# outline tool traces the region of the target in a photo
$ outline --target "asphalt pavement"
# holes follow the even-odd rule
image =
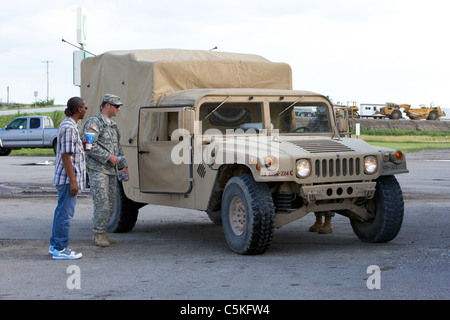
[[[369,244],[360,242],[352,231],[348,218],[337,215],[333,220],[334,232],[326,235],[308,232],[308,227],[315,221],[312,214],[276,230],[273,242],[268,251],[262,255],[244,256],[233,253],[228,247],[220,227],[212,224],[204,212],[160,206],[148,205],[141,209],[136,226],[132,232],[112,235],[119,242],[108,248],[97,248],[92,241],[92,203],[88,191],[80,194],[71,228],[70,248],[83,253],[83,259],[68,261],[54,261],[47,253],[54,209],[58,198],[51,184],[54,169],[52,157],[0,157],[0,299],[15,300],[100,299],[185,300],[197,300],[195,306],[201,306],[201,300],[223,301],[224,307],[218,312],[225,313],[225,301],[244,300],[247,304],[257,300],[446,300],[450,299],[450,198],[450,151],[443,151],[407,154],[409,173],[397,176],[404,193],[405,215],[402,229],[396,239],[384,244]],[[183,313],[181,306],[176,312]]]

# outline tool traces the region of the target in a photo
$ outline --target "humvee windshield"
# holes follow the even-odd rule
[[[330,121],[330,117],[328,113],[328,107],[324,104],[318,103],[314,104],[308,103],[296,103],[293,107],[292,103],[287,102],[287,103],[274,102],[270,104],[270,112],[271,122],[275,130],[278,129],[280,134],[312,133],[331,133]]]
[[[200,108],[200,116],[202,129],[202,133],[206,133],[210,129],[218,130],[223,134],[240,134],[259,133],[264,128],[263,121],[263,104],[258,102],[251,103],[204,103]],[[279,134],[325,133],[331,133],[330,118],[327,107],[325,103],[304,103],[298,102],[294,104],[291,102],[271,102],[269,106],[270,108],[271,130],[278,130]]]

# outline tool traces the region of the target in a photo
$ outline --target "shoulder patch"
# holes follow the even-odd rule
[[[98,133],[99,132],[99,128],[97,126],[93,125],[89,127],[89,128]]]

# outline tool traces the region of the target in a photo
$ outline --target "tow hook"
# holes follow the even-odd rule
[[[367,199],[372,199],[374,197],[376,189],[372,187],[368,187],[365,192],[365,195]]]

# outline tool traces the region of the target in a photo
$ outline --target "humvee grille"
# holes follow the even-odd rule
[[[314,162],[314,167],[313,169],[317,178],[334,177],[352,177],[360,175],[362,170],[361,163],[362,163],[360,158],[337,158],[335,159],[316,159]]]
[[[290,141],[294,144],[310,153],[317,153],[338,152],[353,152],[354,150],[347,146],[340,143],[336,141],[330,140],[314,140],[310,141]]]

